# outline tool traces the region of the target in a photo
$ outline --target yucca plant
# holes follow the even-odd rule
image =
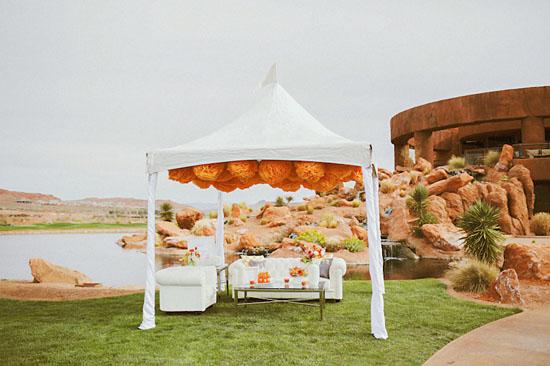
[[[169,202],[165,202],[161,204],[160,209],[160,218],[165,221],[172,221],[174,217],[173,208],[173,207]]]
[[[457,291],[462,291],[480,293],[487,291],[490,285],[494,282],[497,277],[499,272],[496,267],[476,260],[471,260],[466,263],[448,272],[448,275],[452,288]]]
[[[499,247],[505,238],[499,228],[498,223],[500,212],[498,208],[490,205],[480,200],[478,200],[468,208],[459,220],[458,226],[463,229],[466,233],[464,244],[465,253],[478,260],[490,264],[495,264],[498,260],[503,248]]]
[[[428,189],[422,184],[418,184],[409,195],[406,202],[408,208],[412,210],[417,217],[415,225],[414,232],[416,236],[421,236],[421,227],[426,224],[434,224],[438,222],[434,215],[427,210],[429,193]]]

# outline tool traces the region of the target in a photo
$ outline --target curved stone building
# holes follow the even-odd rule
[[[514,162],[523,164],[530,169],[535,185],[536,200],[535,211],[550,211],[550,86],[525,88],[505,90],[468,95],[429,103],[403,111],[391,118],[391,140],[394,145],[395,165],[403,165],[405,159],[409,154],[409,149],[413,148],[416,156],[424,157],[436,166],[445,164],[452,155],[464,156],[469,163],[478,163],[487,151],[500,149],[503,144],[514,145]]]

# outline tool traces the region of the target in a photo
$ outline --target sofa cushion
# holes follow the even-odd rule
[[[330,268],[331,267],[333,258],[324,258],[320,263],[319,265],[320,277],[328,279],[329,278]]]
[[[205,284],[206,272],[208,269],[214,267],[188,266],[183,267],[172,267],[159,270],[156,274],[156,280],[159,285],[170,286],[200,286]]]

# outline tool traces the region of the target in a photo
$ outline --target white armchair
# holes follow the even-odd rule
[[[210,306],[216,303],[216,282],[217,284],[216,270],[214,266],[187,266],[183,267],[173,267],[162,269],[156,273],[156,280],[160,287],[160,310],[168,312],[197,311],[203,311]]]
[[[329,271],[329,278],[320,277],[320,270],[318,265],[310,264],[308,267],[308,274],[307,278],[310,284],[314,284],[318,283],[325,288],[325,298],[340,300],[343,298],[343,277],[346,272],[346,264],[344,260],[339,258],[333,258]],[[289,268],[296,266],[305,267],[299,258],[267,258],[262,262],[263,270],[270,272],[272,280],[281,282],[284,277],[289,277]],[[259,269],[257,266],[247,267],[240,258],[229,266],[229,281],[232,286],[240,286],[248,284],[250,280],[256,280]],[[249,297],[262,298],[284,298],[315,299],[319,296],[314,293],[269,293],[256,292],[247,294]]]

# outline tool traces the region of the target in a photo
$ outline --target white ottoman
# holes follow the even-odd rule
[[[216,270],[214,266],[187,266],[183,267],[172,267],[161,270],[156,273],[156,280],[160,287],[160,310],[168,312],[199,311],[203,311],[208,307],[216,303],[216,282],[217,284]]]

